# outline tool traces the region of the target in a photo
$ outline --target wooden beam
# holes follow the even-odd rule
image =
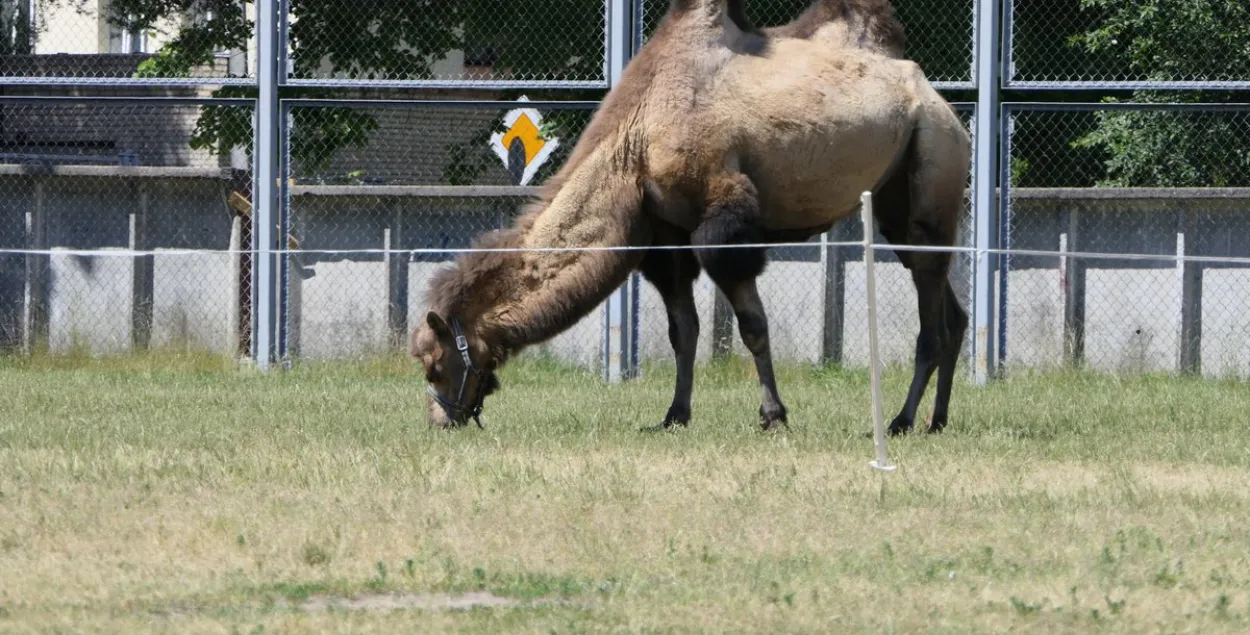
[[[388,276],[388,326],[392,347],[402,351],[406,343],[409,318],[409,266],[408,259],[403,253],[394,253],[389,250],[401,250],[404,243],[404,214],[397,203],[392,201],[389,209],[391,216],[391,225],[384,230],[384,247],[388,252],[385,257]]]
[[[238,191],[232,191],[227,199],[228,205],[239,214],[250,220],[252,215],[252,206],[251,201]],[[300,242],[295,238],[293,234],[288,234],[288,249],[299,249]]]

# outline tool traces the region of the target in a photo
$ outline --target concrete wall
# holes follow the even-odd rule
[[[1250,269],[1231,265],[1113,260],[1013,256],[1008,279],[1006,362],[1011,366],[1055,367],[1069,360],[1074,315],[1080,315],[1084,363],[1103,371],[1172,370],[1182,367],[1187,334],[1199,334],[1194,347],[1205,375],[1250,376]],[[123,249],[134,240],[130,230],[140,191],[147,196],[147,239],[152,248],[226,249],[231,221],[223,200],[229,188],[223,179],[135,179],[0,176],[0,190],[12,194],[0,200],[0,248],[26,247],[28,215],[40,199],[48,248]],[[329,254],[304,253],[298,257],[303,272],[294,301],[293,349],[306,358],[339,358],[372,355],[406,346],[406,332],[424,318],[428,279],[447,259],[436,255]],[[1248,201],[1080,201],[1020,199],[1012,205],[1012,246],[1024,249],[1099,251],[1250,257]],[[500,226],[520,206],[518,199],[299,195],[292,202],[293,228],[305,250],[464,247],[479,233]],[[48,344],[56,351],[78,344],[99,352],[127,351],[133,335],[135,259],[55,255],[47,258]],[[233,281],[226,255],[156,255],[152,265],[152,345],[184,342],[226,351]],[[825,318],[825,253],[818,245],[776,254],[759,285],[769,312],[775,356],[788,360],[820,362]],[[879,256],[878,279],[882,353],[887,363],[910,364],[918,326],[915,291],[909,275],[891,254]],[[843,362],[856,367],[867,363],[867,340],[864,271],[859,248],[844,248]],[[26,335],[29,306],[26,257],[0,255],[0,322],[11,346]],[[603,308],[539,349],[594,369],[601,368]],[[665,313],[657,292],[643,283],[639,351],[646,360],[671,360]],[[716,291],[705,275],[695,283],[701,327],[698,355],[703,361],[712,356]],[[745,355],[735,330],[732,349]],[[398,311],[387,305],[393,298],[403,306]]]
[[[189,344],[222,351],[228,350],[229,299],[234,288],[226,254],[160,255],[160,250],[226,250],[229,244],[230,216],[224,202],[230,186],[223,173],[211,179],[212,170],[185,170],[189,178],[122,178],[102,176],[23,176],[20,169],[7,169],[0,176],[0,214],[0,249],[98,250],[100,255],[0,255],[0,348],[21,348],[31,342],[31,312],[41,295],[46,306],[46,346],[58,353],[79,345],[100,353],[129,351],[135,335],[135,299],[147,296],[136,292],[136,267],[143,262],[123,252],[137,246],[158,251],[151,261],[150,311],[139,311],[150,324],[152,345]],[[144,220],[140,234],[135,232],[137,218]]]
[[[1178,263],[1174,260],[1084,259],[1047,256],[1011,256],[1008,283],[1006,361],[1009,366],[1042,367],[1062,365],[1069,356],[1073,338],[1083,336],[1083,362],[1094,369],[1109,371],[1133,370],[1170,371],[1183,367],[1186,346],[1192,349],[1206,375],[1245,374],[1250,330],[1242,329],[1241,307],[1250,295],[1240,283],[1248,273],[1243,264]],[[1130,200],[1110,196],[1086,200],[1021,198],[1012,203],[1011,247],[1017,249],[1203,257],[1250,258],[1250,245],[1240,238],[1250,227],[1250,201],[1243,199],[1165,199]],[[1186,334],[1187,322],[1198,332]]]
[[[48,104],[0,103],[0,142],[5,163],[39,162],[52,164],[109,165],[129,164],[147,166],[190,167],[214,168],[228,164],[228,156],[214,155],[207,150],[190,148],[190,140],[202,111],[199,106],[137,105],[105,105],[89,103]],[[250,108],[237,107],[242,117],[242,125],[249,126]]]

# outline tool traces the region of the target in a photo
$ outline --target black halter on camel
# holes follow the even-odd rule
[[[480,429],[484,429],[480,419],[485,394],[484,383],[480,379],[484,373],[474,364],[469,353],[469,346],[458,319],[454,318],[450,321],[457,348],[465,365],[456,401],[452,402],[441,395],[431,386],[427,386],[427,391],[443,409],[447,416],[454,421],[459,421],[461,413],[467,414],[465,419],[472,418]],[[477,376],[479,380],[475,398],[470,406],[461,406],[470,375]]]

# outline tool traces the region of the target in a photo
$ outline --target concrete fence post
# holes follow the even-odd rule
[[[846,254],[844,248],[829,245],[845,241],[847,234],[847,222],[841,222],[822,235],[823,287],[822,363],[830,364],[840,364],[843,360],[845,313],[845,286]]]
[[[50,256],[43,254],[27,254],[26,259],[26,291],[24,320],[26,347],[28,354],[47,350],[49,343],[50,317],[49,304],[49,279],[51,264]],[[26,218],[26,238],[27,248],[31,250],[48,250],[46,207],[46,184],[44,178],[36,178],[33,187],[33,205]]]
[[[140,181],[135,181],[131,187],[135,197],[135,207],[131,210],[129,247],[132,252],[139,252],[134,258],[132,273],[131,335],[132,347],[137,351],[144,351],[150,347],[154,315],[154,256],[147,252],[152,248],[149,236],[150,195],[147,185]]]

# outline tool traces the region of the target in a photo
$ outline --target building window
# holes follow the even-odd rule
[[[140,29],[127,29],[110,18],[109,23],[109,53],[116,54],[128,54],[151,53],[150,47],[151,43],[147,33]]]
[[[467,67],[493,67],[497,61],[497,56],[493,47],[487,43],[470,43],[464,47],[464,65]]]

